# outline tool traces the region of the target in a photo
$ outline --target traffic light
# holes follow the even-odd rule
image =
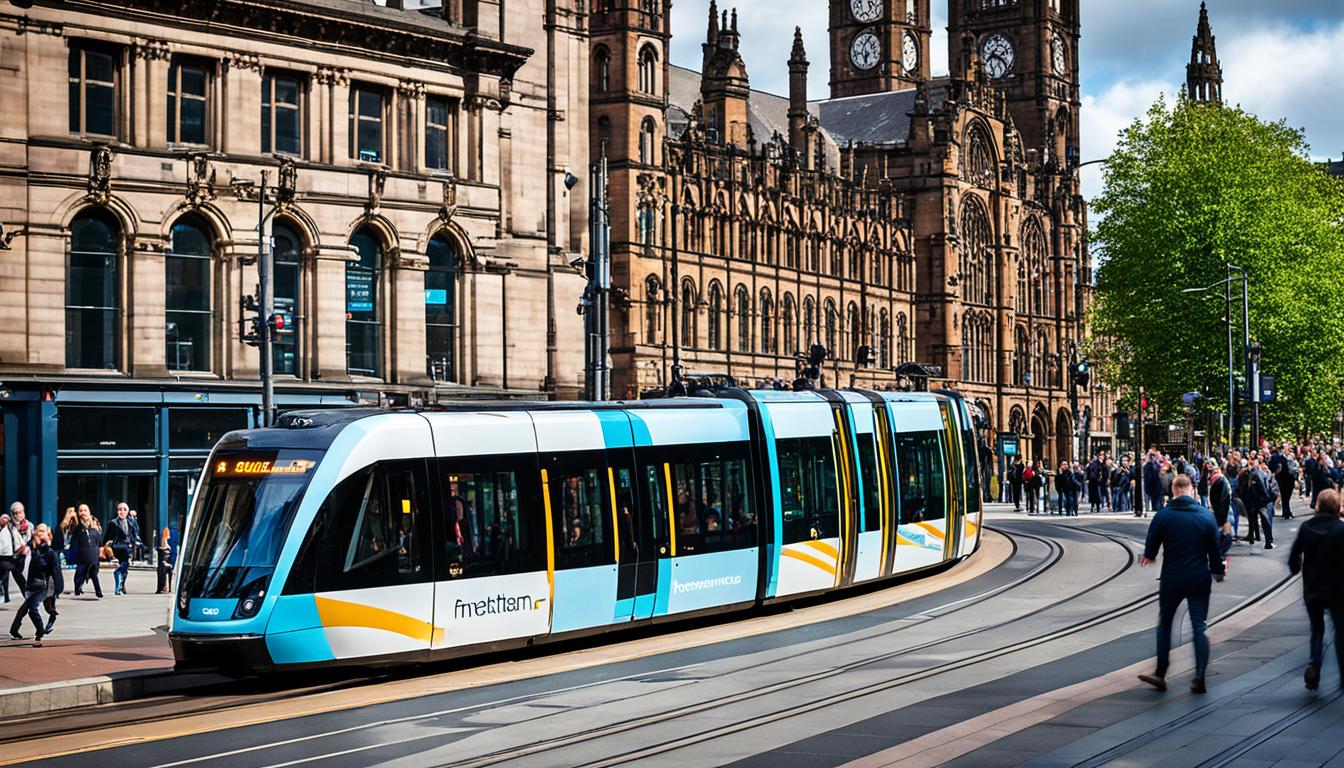
[[[1149,409],[1149,400],[1146,394],[1140,394],[1140,400],[1139,405],[1140,411],[1146,413]]]
[[[262,321],[260,310],[260,305],[255,295],[244,295],[240,301],[239,328],[240,341],[250,346],[259,347],[261,343]]]

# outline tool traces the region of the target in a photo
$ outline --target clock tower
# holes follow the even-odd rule
[[[1008,3],[991,0],[949,0],[949,44],[950,71],[960,76],[961,62],[969,60],[965,45],[976,45],[985,78],[1006,96],[1016,128],[1020,131],[1025,147],[1045,150],[1045,157],[1059,162],[1077,154],[1080,98],[1078,71],[1079,0],[1017,0]]]
[[[907,89],[930,77],[929,46],[931,36],[929,0],[830,0],[831,74],[831,98],[839,98]]]

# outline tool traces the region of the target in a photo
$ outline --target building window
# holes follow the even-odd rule
[[[896,322],[897,330],[897,348],[896,350],[897,358],[896,362],[898,365],[913,361],[911,353],[911,340],[909,334],[906,316],[904,313],[898,313]]]
[[[736,293],[738,345],[738,351],[744,353],[750,353],[752,349],[751,338],[751,315],[750,298],[745,286],[739,286]]]
[[[825,343],[828,355],[834,357],[837,349],[837,336],[838,314],[835,305],[831,299],[827,299],[825,305],[824,331],[825,337]]]
[[[381,239],[375,231],[365,227],[351,238],[351,245],[359,252],[359,260],[346,264],[347,344],[347,371],[351,374],[377,377],[381,370],[380,339],[380,317],[378,303],[378,286],[383,254]]]
[[[603,116],[598,119],[598,129],[597,133],[598,141],[598,157],[607,157],[609,153],[611,138],[611,129],[609,117]]]
[[[816,343],[816,320],[815,305],[811,296],[804,299],[803,324],[803,332],[802,336],[803,342],[806,348],[802,351],[810,352],[810,347]]]
[[[599,47],[595,55],[594,68],[594,83],[595,87],[598,92],[605,92],[609,90],[610,84],[610,54],[605,47]]]
[[[298,155],[302,154],[302,122],[301,101],[305,83],[297,76],[288,74],[267,72],[262,81],[262,110],[261,114],[262,152]]]
[[[988,215],[983,204],[977,196],[969,195],[964,200],[961,213],[961,236],[960,273],[959,277],[963,302],[987,306],[993,305],[995,296],[992,234]]]
[[[169,143],[203,145],[207,143],[209,69],[204,63],[187,60],[174,60],[170,67],[167,103],[167,138]]]
[[[774,310],[772,297],[768,290],[761,292],[760,303],[760,349],[763,354],[771,354],[776,353],[774,329]]]
[[[707,324],[708,336],[708,349],[716,351],[722,349],[722,322],[723,300],[722,289],[719,283],[716,281],[711,283],[709,291]]]
[[[782,341],[783,345],[782,354],[792,356],[798,352],[796,326],[797,319],[795,303],[792,294],[785,294],[782,306]]]
[[[697,297],[693,282],[687,279],[682,282],[680,307],[681,321],[681,341],[684,348],[696,348],[698,341],[697,336],[696,319]]]
[[[456,103],[442,97],[429,97],[426,102],[425,161],[427,169],[455,171],[455,167]]]
[[[93,209],[79,215],[71,224],[71,246],[67,264],[66,285],[66,365],[70,368],[95,369],[115,369],[118,363],[120,298],[119,270],[121,247],[121,235],[119,225],[109,213],[100,209]]]
[[[879,328],[879,333],[878,366],[883,369],[891,367],[890,355],[891,345],[891,326],[889,316],[886,309],[882,309],[880,313]]]
[[[639,92],[651,95],[656,93],[656,79],[657,57],[651,46],[646,46],[640,51],[638,65]]]
[[[285,321],[273,340],[273,372],[278,375],[299,376],[298,358],[300,331],[301,286],[303,241],[294,228],[284,223],[276,223],[273,227],[272,237],[273,247],[273,275],[274,311]]]
[[[639,140],[639,159],[641,164],[651,165],[655,162],[656,128],[654,120],[650,117],[645,117],[641,125]]]
[[[116,135],[116,85],[119,54],[114,51],[79,45],[70,48],[68,64],[69,86],[69,128],[71,133],[111,136]]]
[[[440,234],[430,240],[427,252],[429,267],[425,274],[425,302],[426,348],[428,359],[428,375],[435,381],[456,381],[457,297],[460,257],[452,242]]]
[[[1048,316],[1053,315],[1052,307],[1053,299],[1051,288],[1052,272],[1045,238],[1039,222],[1033,217],[1023,229],[1021,255],[1019,265],[1019,295],[1017,304],[1019,311],[1035,315]]]
[[[349,157],[362,162],[381,163],[384,158],[384,96],[381,92],[363,84],[353,84],[350,89],[348,129],[349,133]]]
[[[860,313],[857,306],[851,302],[847,310],[847,314],[849,333],[849,343],[850,359],[858,360],[857,348],[864,343],[864,338]]]
[[[169,370],[184,371],[205,371],[210,369],[212,305],[212,238],[202,221],[194,217],[186,217],[172,227],[170,249],[165,255],[165,277],[166,365]]]

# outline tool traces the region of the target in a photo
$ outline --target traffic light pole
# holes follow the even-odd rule
[[[257,329],[260,364],[259,368],[262,387],[262,406],[263,426],[271,427],[274,422],[273,330],[274,298],[272,279],[273,256],[265,211],[267,173],[262,170],[258,202],[258,287],[261,320]]]

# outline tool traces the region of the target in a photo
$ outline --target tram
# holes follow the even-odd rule
[[[612,403],[468,403],[427,410],[360,409],[285,413],[272,428],[229,432],[214,449],[190,511],[170,632],[177,667],[259,672],[333,665],[372,666],[420,662],[523,646],[716,612],[739,611],[929,569],[971,554],[979,545],[983,512],[970,407],[956,394],[818,390],[790,393],[729,388],[708,396]]]

